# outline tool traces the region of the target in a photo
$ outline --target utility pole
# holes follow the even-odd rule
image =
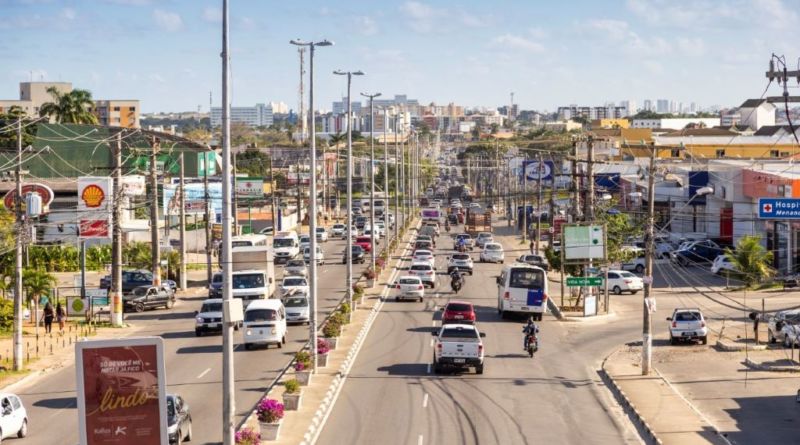
[[[231,190],[233,199],[232,210],[233,220],[234,236],[239,234],[238,204],[238,200],[236,190],[236,182],[237,170],[236,153],[231,153],[233,167],[232,188]]]
[[[180,247],[179,286],[181,290],[187,290],[186,265],[186,238],[185,189],[185,178],[184,155],[182,151],[179,158],[180,166],[180,188],[179,203],[180,207],[179,216],[179,229]]]
[[[389,182],[388,175],[389,171],[388,154],[387,127],[388,126],[387,113],[387,107],[383,107],[383,131],[384,153],[384,171],[383,169],[384,177],[384,212],[383,216],[384,220],[384,224],[386,231],[386,239],[389,240],[389,231],[390,227],[388,217],[390,211],[389,208],[389,190],[388,186]]]
[[[523,161],[522,172],[522,212],[523,216],[522,239],[523,243],[527,242],[528,219],[527,206],[527,185],[528,180],[527,175],[527,162],[528,154],[526,151],[525,156],[525,160]]]
[[[656,148],[653,142],[651,148],[648,176],[648,221],[646,229],[645,242],[645,266],[643,312],[643,344],[641,362],[642,375],[649,375],[651,366],[652,354],[652,332],[650,303],[651,299],[654,245],[654,235],[655,213],[654,207],[655,193],[655,170]]]
[[[23,136],[22,129],[22,117],[17,120],[17,158],[15,168],[15,178],[16,182],[15,193],[15,223],[16,227],[15,248],[14,301],[14,339],[13,370],[20,371],[24,369],[22,340],[23,328],[22,263],[22,255],[24,223],[21,206],[22,192],[21,172]]]
[[[209,182],[208,178],[209,174],[209,164],[207,156],[204,163],[204,176],[203,180],[204,188],[204,205],[205,235],[205,243],[207,274],[207,282],[209,286],[212,281],[212,253],[211,230],[211,218],[210,211],[211,207],[210,203],[209,186]]]
[[[113,203],[112,224],[113,228],[112,235],[112,262],[110,300],[112,304],[111,311],[111,322],[113,327],[121,327],[123,323],[122,290],[122,252],[121,205],[122,171],[122,160],[121,131],[117,135],[114,151],[114,177],[113,181],[114,192],[117,196]]]
[[[541,152],[538,156],[538,184],[537,207],[537,223],[536,227],[535,248],[537,255],[540,251],[541,225],[542,191],[544,182],[543,175],[543,164]]]
[[[578,221],[581,213],[580,210],[580,181],[577,169],[577,159],[578,151],[577,140],[573,140],[573,152],[571,162],[571,169],[573,185],[572,201],[573,203],[573,223]]]
[[[398,227],[400,224],[400,218],[399,214],[400,210],[400,201],[401,179],[402,175],[400,157],[401,156],[398,141],[398,118],[395,114],[394,127],[395,162],[395,229],[394,227],[395,237],[399,243],[398,232]]]
[[[273,237],[278,231],[278,227],[276,209],[275,203],[276,199],[276,184],[274,180],[273,169],[273,163],[272,152],[270,152],[270,156],[269,160],[270,164],[269,171],[270,180],[271,200],[271,208],[273,231]]]
[[[151,189],[150,214],[151,236],[151,245],[153,285],[157,287],[161,286],[160,252],[158,226],[158,188],[157,165],[157,155],[160,149],[160,139],[153,137],[151,141],[150,168],[150,185]],[[168,227],[168,220],[166,222]]]
[[[587,142],[587,195],[585,204],[586,204],[585,218],[587,221],[594,222],[594,211],[595,189],[595,184],[593,175],[594,155],[594,149],[593,136],[589,135]]]
[[[300,62],[300,67],[299,100],[299,121],[301,124],[301,139],[300,137],[301,144],[305,143],[307,132],[307,117],[305,112],[304,93],[304,58],[305,48],[301,47],[298,50]]]
[[[233,297],[232,286],[232,214],[232,179],[231,156],[230,123],[230,72],[229,67],[230,59],[228,34],[229,24],[229,15],[228,0],[223,0],[222,49],[222,151],[222,241],[221,245],[222,267],[222,285],[223,305],[230,304]],[[223,323],[222,332],[222,375],[223,407],[222,411],[223,421],[223,445],[233,445],[235,440],[235,391],[234,380],[233,323]]]
[[[361,93],[361,95],[369,99],[370,107],[370,139],[371,143],[370,172],[370,225],[372,233],[371,238],[371,267],[374,272],[375,270],[376,256],[376,231],[374,206],[375,196],[375,160],[374,137],[374,123],[375,119],[374,110],[374,98],[381,96],[381,93],[377,93],[371,94]]]

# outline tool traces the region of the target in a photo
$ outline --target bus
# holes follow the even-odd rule
[[[497,280],[497,309],[502,318],[505,318],[505,314],[511,312],[531,314],[536,321],[541,321],[543,314],[547,311],[548,285],[546,272],[542,268],[520,263],[504,266]]]
[[[268,247],[268,239],[267,235],[259,234],[249,234],[245,235],[235,236],[231,238],[231,242],[232,248],[243,247]]]

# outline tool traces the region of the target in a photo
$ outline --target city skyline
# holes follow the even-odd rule
[[[724,4],[672,2],[657,0],[631,0],[616,2],[613,8],[585,1],[568,11],[556,5],[526,5],[506,0],[497,5],[442,4],[416,1],[377,5],[371,2],[351,0],[331,7],[318,0],[302,5],[265,5],[255,1],[234,3],[231,8],[232,102],[235,106],[280,100],[297,109],[299,60],[296,50],[287,43],[292,38],[329,38],[337,45],[318,51],[316,62],[317,103],[323,108],[342,97],[345,85],[329,72],[338,68],[358,68],[367,73],[355,83],[354,89],[408,95],[426,103],[457,103],[472,107],[507,105],[511,90],[520,109],[554,110],[560,105],[576,103],[602,105],[609,101],[633,100],[641,107],[644,100],[661,98],[702,105],[737,106],[744,98],[759,97],[766,85],[765,73],[770,53],[793,55],[790,43],[799,33],[789,26],[799,17],[783,0],[740,0]],[[20,80],[71,81],[76,88],[90,89],[96,97],[141,100],[142,112],[208,110],[209,91],[216,107],[219,103],[220,3],[215,1],[161,3],[149,0],[105,0],[93,5],[65,1],[1,0],[0,6],[9,18],[2,26],[7,36],[0,48],[8,66],[0,86],[0,98],[15,98]],[[51,51],[52,32],[59,33],[60,51]],[[768,40],[777,31],[786,38]],[[779,94],[777,85],[769,94]]]

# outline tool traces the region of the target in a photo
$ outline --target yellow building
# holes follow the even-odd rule
[[[95,114],[97,117],[100,125],[113,127],[136,128],[140,128],[140,109],[138,100],[97,100],[95,103]]]
[[[626,119],[600,119],[591,121],[591,129],[597,129],[601,128],[608,129],[615,128],[628,129],[630,126],[630,121]]]

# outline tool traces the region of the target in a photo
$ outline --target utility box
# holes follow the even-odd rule
[[[224,323],[237,324],[243,322],[243,303],[242,299],[238,298],[231,298],[231,299],[223,301],[223,319]]]

